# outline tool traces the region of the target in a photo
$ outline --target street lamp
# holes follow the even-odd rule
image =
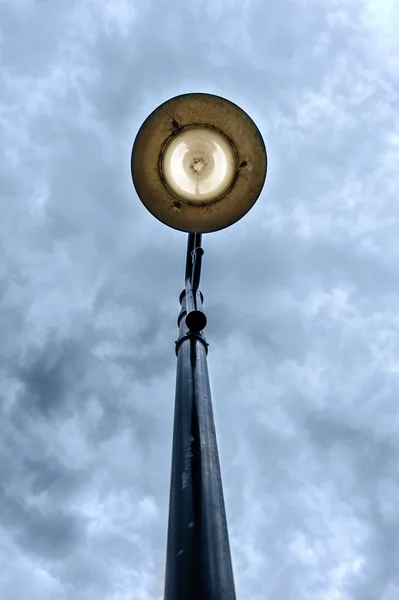
[[[230,551],[207,365],[208,344],[203,333],[207,321],[203,308],[203,296],[199,289],[203,250],[201,246],[202,234],[224,229],[242,218],[256,202],[264,185],[267,167],[266,149],[260,132],[248,115],[235,104],[218,96],[200,93],[193,93],[174,97],[161,105],[149,115],[138,132],[132,150],[131,169],[134,186],[141,201],[154,216],[168,226],[188,233],[185,281],[185,288],[180,295],[181,310],[178,318],[179,336],[176,342],[177,371],[165,585],[165,600],[235,600],[235,593]]]

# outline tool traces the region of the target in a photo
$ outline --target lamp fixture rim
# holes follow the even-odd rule
[[[238,221],[250,210],[257,200],[263,188],[266,177],[268,160],[266,148],[260,131],[249,115],[237,105],[221,96],[205,93],[188,93],[176,96],[164,102],[151,112],[140,127],[133,144],[131,156],[131,172],[134,187],[141,201],[150,213],[163,223],[177,230],[195,233],[207,233],[223,229]],[[163,153],[174,138],[184,130],[195,127],[213,129],[227,140],[233,150],[236,161],[235,172],[230,186],[217,197],[203,203],[187,201],[172,191],[165,180],[161,163]]]

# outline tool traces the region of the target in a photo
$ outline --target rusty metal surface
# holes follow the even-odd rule
[[[241,219],[251,208],[259,197],[265,181],[267,166],[267,157],[266,150],[261,134],[253,121],[243,110],[233,103],[223,98],[209,94],[193,93],[175,97],[162,104],[150,114],[141,127],[133,145],[131,160],[131,169],[134,186],[140,199],[149,211],[163,223],[178,230],[196,233],[206,233],[222,229]],[[233,183],[224,195],[212,203],[204,205],[194,205],[177,198],[164,183],[159,163],[162,150],[169,141],[183,129],[193,125],[215,128],[228,138],[236,153],[236,169]]]

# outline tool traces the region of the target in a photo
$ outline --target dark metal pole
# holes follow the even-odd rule
[[[236,600],[225,510],[207,364],[207,343],[202,331],[207,322],[202,307],[203,297],[199,289],[202,251],[200,234],[189,234],[187,249],[186,274],[186,289],[180,294],[181,311],[178,318],[179,338],[176,343],[177,372],[171,478],[165,588],[165,600]]]

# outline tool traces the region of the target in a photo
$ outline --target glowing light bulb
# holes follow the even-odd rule
[[[204,127],[191,127],[176,135],[167,146],[162,157],[161,166],[164,178],[170,190],[184,201],[196,204],[206,203],[214,200],[219,197],[230,187],[234,177],[236,168],[235,154],[229,141],[224,135],[212,129]]]

